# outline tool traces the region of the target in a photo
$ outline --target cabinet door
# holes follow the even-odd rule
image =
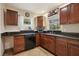
[[[24,36],[14,36],[14,53],[17,53],[23,51],[25,49]]]
[[[55,37],[49,36],[47,36],[48,41],[47,39],[48,44],[47,42],[48,46],[48,50],[53,53],[55,54]]]
[[[43,16],[38,16],[37,19],[37,26],[39,27],[43,27]]]
[[[39,46],[40,44],[40,34],[38,32],[36,35],[36,46]]]
[[[17,25],[18,23],[18,12],[16,11],[11,10],[7,10],[5,14],[5,25]]]
[[[47,40],[46,35],[43,35],[42,42],[42,46],[47,49],[48,47],[48,38]]]
[[[65,7],[61,8],[60,11],[60,24],[67,24],[68,22],[68,10],[67,12],[68,9],[66,5]]]
[[[71,40],[72,41],[68,41],[68,55],[71,56],[79,56],[79,41]]]
[[[74,3],[70,4],[71,8],[70,15],[69,23],[72,24],[79,23],[79,3]]]
[[[66,40],[68,39],[57,37],[56,40],[56,55],[61,56],[67,56],[67,41]]]

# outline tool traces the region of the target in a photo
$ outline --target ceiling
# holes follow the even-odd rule
[[[45,13],[51,9],[54,9],[62,4],[63,3],[8,3],[8,5],[18,8],[24,10],[28,10],[36,14],[41,14]]]

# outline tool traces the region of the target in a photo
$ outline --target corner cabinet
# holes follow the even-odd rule
[[[38,16],[37,19],[37,27],[43,27],[43,16]]]
[[[54,54],[55,54],[55,37],[42,34],[41,35],[41,43],[40,43],[42,47]]]
[[[40,44],[40,33],[37,33],[36,36],[36,46],[39,46]]]
[[[5,13],[4,11],[4,19],[5,23],[4,21],[5,25],[18,25],[18,12],[16,11],[11,10],[7,9]]]
[[[79,23],[79,3],[72,3],[62,8],[60,8],[60,24],[75,24]]]

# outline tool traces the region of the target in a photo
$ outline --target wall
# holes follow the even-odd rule
[[[1,33],[0,36],[0,56],[3,55],[4,51],[3,42],[1,37]]]
[[[70,24],[66,25],[62,25],[60,26],[60,30],[63,32],[70,32],[79,33],[79,24]],[[49,24],[48,17],[45,13],[45,16],[47,20],[46,25],[48,31],[49,29]],[[59,8],[61,8],[71,3],[67,3],[65,4],[60,6]]]
[[[79,33],[79,24],[71,24],[69,25],[61,25],[61,28],[62,32],[68,32]]]
[[[60,28],[62,32],[68,32],[79,33],[79,24],[69,24],[65,25],[61,25],[61,28]],[[71,3],[67,3],[63,5],[58,8],[61,8]]]
[[[5,45],[4,43],[5,47],[4,49],[8,49],[13,48],[14,44],[13,41],[14,43],[13,38],[13,36],[5,36],[4,41],[5,39]]]
[[[0,4],[0,33],[3,33],[4,31],[4,17],[3,19],[4,15],[3,11],[4,5],[2,4]]]
[[[4,31],[4,27],[3,18],[3,4],[0,4],[0,56],[3,55],[4,50],[3,45],[3,41],[1,37],[1,33],[5,32]]]
[[[48,17],[48,13],[47,13],[43,15],[44,17],[44,23],[43,21],[45,28],[45,30],[49,30],[49,24]]]
[[[34,22],[33,18],[32,13],[30,15],[32,16],[28,18],[32,19],[31,20],[31,24],[30,25],[26,25],[24,23],[24,19],[25,13],[26,11],[19,9],[15,7],[11,6],[5,4],[5,9],[4,10],[8,9],[18,11],[18,25],[16,26],[5,26],[5,31],[8,32],[18,31],[23,30],[28,30],[28,27],[30,26],[33,30],[34,28],[34,23],[32,22]],[[28,12],[29,12],[29,11],[28,10]]]
[[[28,28],[30,25],[32,29],[34,29],[34,19],[32,15],[30,16],[32,17],[28,17],[31,19],[31,24],[29,25],[25,25],[24,23],[24,20],[25,12],[27,12],[16,8],[12,6],[5,5],[4,11],[5,9],[5,12],[7,8],[8,9],[18,11],[18,25],[16,26],[12,26],[8,25],[10,26],[5,26],[5,32],[11,32],[15,31],[13,32],[23,30],[28,30]],[[12,48],[14,44],[13,43],[13,36],[12,36],[7,37],[6,35],[5,40],[5,49],[7,49]]]

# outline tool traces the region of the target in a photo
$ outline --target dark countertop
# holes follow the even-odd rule
[[[49,35],[59,37],[63,37],[71,39],[75,39],[79,40],[79,34],[75,34],[71,33],[73,34],[69,33],[41,33],[45,35]]]
[[[22,35],[35,35],[37,33],[18,33],[20,34],[16,34],[13,36]]]
[[[53,32],[51,31],[45,31],[41,32],[41,34],[54,36],[61,37],[70,38],[71,39],[75,39],[79,40],[79,33],[69,33],[58,31]],[[20,32],[7,32],[2,34],[2,36],[11,36],[24,35],[33,35],[39,32],[35,31],[22,31]]]

